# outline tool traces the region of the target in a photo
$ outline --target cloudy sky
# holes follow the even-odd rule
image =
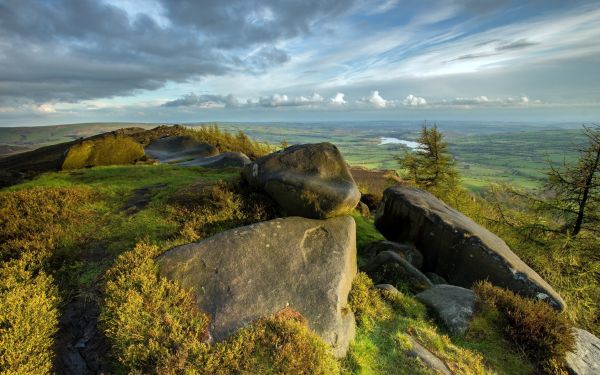
[[[590,121],[600,121],[600,1],[401,0],[294,0],[280,1],[230,0],[0,0],[0,125],[31,125],[99,121],[181,122],[192,121],[300,121],[375,119]]]

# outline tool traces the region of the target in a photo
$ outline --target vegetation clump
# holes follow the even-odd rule
[[[225,342],[216,345],[209,363],[215,366],[209,373],[220,374],[311,374],[330,375],[340,373],[339,363],[333,356],[329,347],[313,332],[309,330],[307,321],[299,313],[287,308],[271,316],[261,319],[239,332],[232,338]]]
[[[474,289],[484,305],[498,309],[505,321],[504,332],[511,341],[522,347],[529,357],[548,373],[552,373],[563,365],[566,353],[574,348],[574,339],[571,325],[566,316],[557,312],[545,302],[528,299],[517,295],[512,292],[492,285],[488,282],[477,283]]]
[[[72,188],[36,188],[13,192],[0,192],[0,373],[49,373],[52,366],[53,354],[53,336],[57,332],[60,300],[57,286],[51,274],[50,262],[56,261],[56,251],[65,244],[75,242],[80,234],[73,231],[74,223],[87,214],[84,203],[89,202],[92,195],[88,189]]]
[[[58,322],[58,307],[59,301],[58,290],[52,277],[35,267],[36,261],[27,256],[4,262],[0,265],[0,373],[27,374],[41,374],[50,373],[53,357],[53,337],[57,330]]]
[[[144,150],[141,144],[134,139],[126,135],[109,133],[87,139],[75,144],[68,149],[62,163],[62,170],[79,169],[89,167],[109,165],[132,164],[144,156]]]
[[[273,219],[277,213],[274,203],[266,196],[252,190],[239,179],[212,181],[201,181],[182,188],[173,194],[168,200],[167,211],[181,226],[180,233],[182,237],[189,241],[195,241],[234,227],[242,226],[261,221]]]
[[[211,125],[204,125],[199,127],[187,128],[187,134],[202,142],[215,146],[221,152],[241,152],[245,154],[252,160],[268,154],[275,150],[273,147],[265,143],[261,143],[252,139],[241,130],[234,134],[220,129],[216,124]]]
[[[101,324],[107,337],[111,340],[119,362],[129,369],[146,373],[160,373],[162,369],[170,369],[174,373],[188,364],[197,362],[207,349],[203,344],[207,339],[208,317],[197,309],[192,294],[166,279],[158,277],[154,258],[159,252],[158,247],[139,242],[133,250],[122,254],[116,260],[114,265],[106,274],[107,281],[105,289],[104,307],[100,317]]]

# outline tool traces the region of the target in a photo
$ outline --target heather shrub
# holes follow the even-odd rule
[[[189,364],[198,363],[207,350],[206,341],[208,337],[207,329],[209,320],[205,314],[198,310],[192,294],[164,278],[158,278],[154,257],[158,254],[158,247],[139,242],[134,249],[119,256],[112,267],[106,274],[105,300],[100,317],[100,322],[104,332],[111,342],[118,361],[131,371],[139,371],[143,373],[176,373],[185,369]]]
[[[30,266],[37,264],[25,256],[21,258],[3,262],[0,266],[0,373],[25,374],[45,374],[50,373],[53,357],[52,347],[53,343],[52,337],[57,332],[58,318],[58,291],[51,276]]]
[[[49,275],[49,263],[55,256],[58,249],[74,242],[83,234],[75,228],[84,221],[88,212],[85,208],[91,197],[91,193],[88,189],[70,188],[36,188],[13,192],[0,192],[0,373],[49,373],[52,367],[53,351],[53,336],[57,332],[59,296],[53,277]]]
[[[168,201],[167,211],[180,226],[180,235],[188,241],[195,241],[223,231],[228,229],[274,218],[276,214],[276,210],[272,201],[262,194],[252,191],[239,180],[227,181],[220,180],[215,182],[211,181],[202,181],[177,191]]]
[[[251,139],[241,130],[234,134],[222,130],[216,125],[206,125],[204,126],[187,129],[189,135],[200,141],[213,145],[221,152],[231,151],[244,153],[252,160],[270,153],[275,149],[266,143],[261,143]]]
[[[503,318],[503,330],[508,339],[522,347],[529,357],[543,370],[549,373],[556,373],[563,364],[567,352],[574,348],[574,339],[571,325],[566,316],[557,312],[547,303],[522,297],[510,291],[494,286],[488,282],[479,282],[474,289],[482,303],[498,310]]]
[[[216,345],[210,360],[205,364],[204,372],[214,374],[290,374],[322,375],[339,374],[340,370],[338,362],[332,355],[329,347],[313,332],[309,330],[307,322],[300,314],[287,308],[271,316],[260,319],[247,328],[241,330],[227,341]]]
[[[365,326],[367,329],[373,326],[375,319],[384,319],[391,314],[390,308],[384,303],[379,290],[374,288],[373,282],[365,272],[359,272],[355,277],[352,284],[352,288],[349,294],[348,301],[350,309],[354,312],[359,324]]]

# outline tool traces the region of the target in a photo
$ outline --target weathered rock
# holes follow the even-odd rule
[[[455,285],[436,285],[429,289],[416,295],[415,297],[433,311],[453,335],[463,335],[469,327],[469,323],[474,315],[476,298],[475,293],[471,290],[456,286]]]
[[[144,149],[136,140],[126,135],[115,133],[107,133],[101,135],[82,140],[70,146],[66,152],[62,161],[61,169],[65,170],[78,169],[97,166],[116,165],[133,164],[139,159],[144,156]]]
[[[370,215],[370,210],[368,206],[364,203],[361,201],[359,201],[356,207],[357,211],[359,212],[362,217],[368,218]]]
[[[439,373],[446,375],[452,375],[452,373],[443,361],[436,356],[424,347],[415,339],[412,336],[408,335],[408,338],[412,347],[411,349],[406,351],[406,355],[417,358],[421,360],[425,366]]]
[[[376,226],[387,239],[399,242],[412,242],[423,253],[425,270],[437,273],[453,284],[468,287],[477,281],[486,279],[492,283],[513,291],[522,295],[545,300],[558,310],[564,309],[565,303],[558,293],[534,271],[515,255],[503,240],[489,231],[427,192],[410,187],[396,186],[386,190],[382,202],[377,211],[376,218]]]
[[[196,166],[208,168],[219,168],[238,167],[242,167],[251,163],[251,160],[244,154],[240,152],[226,152],[213,156],[203,157],[194,159],[185,162],[177,163],[177,165],[182,166]]]
[[[354,316],[346,309],[348,295],[356,271],[355,223],[351,217],[346,216],[325,220],[314,220],[296,217],[272,220],[223,232],[202,241],[173,248],[158,258],[160,273],[170,279],[178,281],[183,287],[193,289],[200,308],[211,316],[210,334],[217,340],[223,340],[240,328],[261,317],[272,314],[288,306],[297,311],[307,318],[310,327],[326,342],[332,345],[335,355],[343,357],[354,334]]]
[[[164,163],[189,160],[217,155],[219,151],[213,146],[197,140],[190,136],[180,135],[178,136],[170,136],[158,139],[150,143],[145,149],[146,154],[150,157],[158,160]]]
[[[570,374],[575,375],[595,375],[600,374],[600,339],[589,332],[578,328],[573,328],[575,339],[575,348],[573,352],[567,353],[566,360],[567,368]]]
[[[425,274],[433,284],[448,284],[447,280],[435,273],[431,272],[426,272]]]
[[[384,241],[375,241],[368,244],[363,248],[362,255],[367,259],[373,259],[378,254],[384,251],[392,251],[400,255],[415,267],[419,269],[423,266],[423,256],[414,246],[406,244],[400,244],[395,242],[382,240]]]
[[[262,189],[276,201],[287,214],[313,218],[327,218],[345,214],[355,208],[360,198],[360,194],[344,160],[337,147],[329,143],[296,145],[260,158],[244,168],[242,172],[243,177],[252,185]]]
[[[392,293],[401,293],[397,288],[390,284],[378,284],[374,286],[377,290],[378,289],[386,290]]]
[[[420,292],[434,286],[429,279],[400,255],[392,251],[382,251],[370,262],[362,269],[377,283],[406,283],[411,290],[416,292]]]

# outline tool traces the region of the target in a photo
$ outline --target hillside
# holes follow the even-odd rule
[[[600,260],[596,251],[600,238],[592,230],[575,239],[553,233],[533,232],[529,225],[540,218],[511,201],[474,196],[461,187],[437,196],[413,187],[392,171],[348,168],[345,149],[319,139],[285,148],[255,141],[243,133],[228,133],[216,127],[143,129],[111,133],[84,140],[67,140],[75,132],[61,127],[47,140],[68,142],[9,159],[41,167],[18,183],[0,190],[0,335],[0,373],[195,373],[218,374],[258,373],[291,374],[530,374],[568,371],[585,374],[578,366],[598,366],[598,358],[589,359],[577,345],[593,344],[599,334]],[[143,155],[107,162],[107,147],[102,141],[119,136],[140,146]],[[62,157],[73,151],[84,163],[70,168]],[[591,332],[586,341],[572,334],[572,326]],[[214,158],[231,153],[242,155],[225,164]],[[43,163],[47,158],[60,161],[60,165]],[[104,131],[103,124],[86,131]],[[500,221],[499,214],[516,220]]]

